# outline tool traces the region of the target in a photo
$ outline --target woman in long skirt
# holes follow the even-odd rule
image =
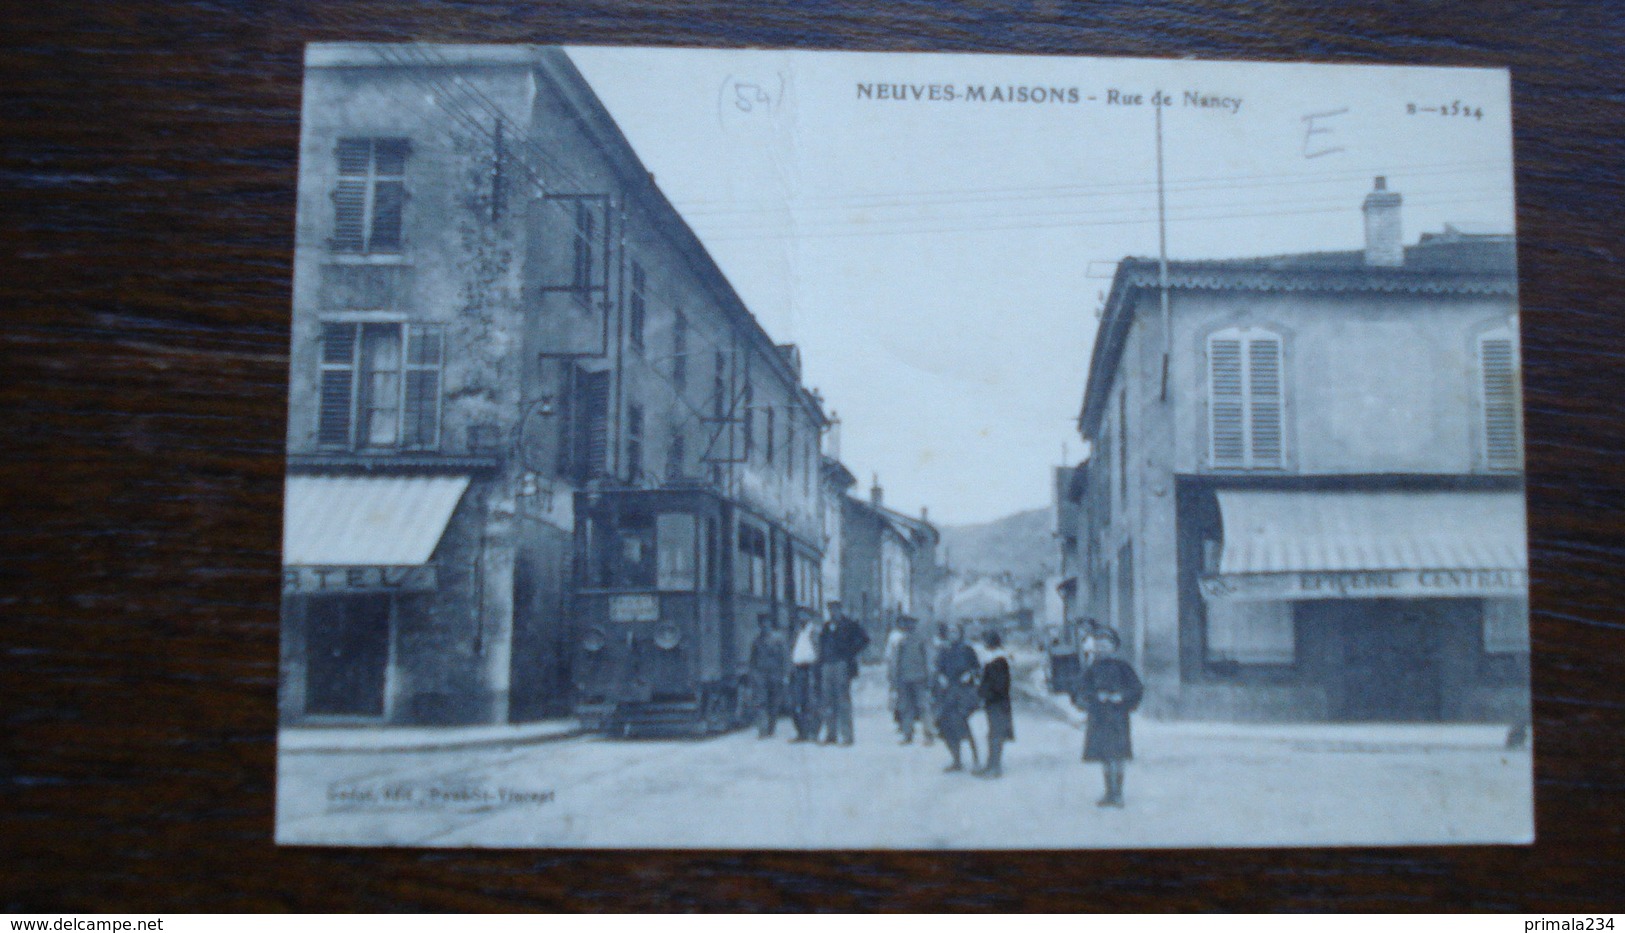
[[[976,745],[969,726],[969,718],[981,704],[977,693],[976,680],[980,665],[974,650],[964,642],[963,628],[954,627],[950,642],[938,655],[934,679],[938,690],[937,717],[938,732],[948,746],[952,760],[946,771],[963,771],[960,747],[966,741],[970,742],[973,766],[978,766]]]
[[[1102,763],[1105,783],[1105,795],[1096,805],[1106,807],[1122,807],[1125,763],[1132,758],[1130,715],[1138,706],[1143,696],[1143,685],[1130,664],[1111,656],[1120,646],[1120,638],[1113,629],[1105,629],[1095,636],[1096,658],[1081,678],[1079,693],[1088,714],[1083,761]]]
[[[1011,692],[1011,672],[1008,654],[1003,650],[1001,637],[997,631],[987,631],[983,641],[991,656],[981,671],[978,693],[986,713],[988,752],[985,766],[977,771],[978,776],[994,778],[1002,777],[1002,748],[1005,743],[1014,740]]]

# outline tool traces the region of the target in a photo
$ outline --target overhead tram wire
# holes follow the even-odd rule
[[[847,224],[841,229],[817,230],[810,231],[803,228],[787,231],[764,228],[749,230],[721,229],[718,233],[705,235],[705,239],[714,242],[731,242],[743,240],[821,239],[860,236],[888,236],[1084,228],[1099,226],[1130,226],[1156,223],[1153,209],[1145,216],[1126,219],[1100,220],[1081,219],[1068,222],[1050,223],[980,224],[927,228],[866,229],[854,224]],[[1169,216],[1170,223],[1294,216],[1347,212],[1347,203],[1338,206],[1293,210]],[[1406,202],[1418,206],[1438,206],[1456,204],[1482,204],[1483,198],[1451,198],[1441,199],[1415,198]],[[929,218],[921,218],[921,222],[931,222]],[[1061,216],[1077,216],[1069,213]]]
[[[1079,192],[1078,197],[1091,192],[1155,193],[1155,182],[1113,182],[1107,183],[929,190],[922,191],[859,193],[798,198],[796,203],[815,209],[835,209],[850,202],[852,207],[882,207],[891,205],[870,202],[892,200],[900,204],[919,203],[955,203],[980,200],[1025,200],[1064,197],[1063,192]],[[1194,178],[1168,183],[1168,191],[1220,190],[1275,187],[1294,183],[1322,185],[1368,178],[1371,172],[1362,169],[1323,173],[1272,173]],[[1420,165],[1384,167],[1393,176],[1426,176],[1463,173],[1467,169],[1475,168],[1487,171],[1510,168],[1507,162],[1496,160],[1476,160],[1453,163],[1429,163]],[[689,212],[699,214],[777,210],[787,203],[763,199],[753,200],[694,199],[679,202]],[[822,204],[831,204],[831,208],[812,208]],[[984,199],[976,195],[996,195]],[[761,204],[760,208],[743,206]]]
[[[1005,212],[938,216],[900,216],[861,221],[866,224],[885,225],[914,223],[937,224],[948,222],[966,223],[1037,218],[1130,215],[1147,210],[1141,205],[1117,207],[1083,207],[1054,211],[1027,211],[1016,213]],[[1187,209],[1204,211],[1227,210],[1248,206],[1271,207],[1293,207],[1347,205],[1347,197],[1327,197],[1310,199],[1294,198],[1281,200],[1195,205]],[[1469,197],[1480,195],[1487,197],[1508,192],[1498,188],[1474,187],[1454,190],[1440,190],[1412,198],[1412,203],[1422,203],[1442,195]],[[712,231],[748,233],[757,230],[777,231],[777,227],[763,223],[723,224],[706,224]],[[804,231],[809,225],[850,227],[856,221],[843,221],[836,218],[801,221],[790,211],[791,224]]]

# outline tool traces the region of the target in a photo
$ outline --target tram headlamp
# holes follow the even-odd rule
[[[587,630],[583,635],[581,641],[581,646],[583,650],[593,654],[605,648],[607,637],[602,629],[594,627]]]
[[[658,625],[654,631],[653,638],[655,645],[663,650],[671,650],[677,647],[681,641],[681,631],[675,623],[665,622]]]

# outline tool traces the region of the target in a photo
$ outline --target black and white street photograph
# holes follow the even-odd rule
[[[277,722],[276,841],[289,845],[542,848],[1066,849],[1517,844],[1534,841],[1528,558],[1509,74],[1498,69],[959,54],[316,42],[305,53],[294,246]]]

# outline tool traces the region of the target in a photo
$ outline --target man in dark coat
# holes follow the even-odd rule
[[[986,766],[975,771],[978,776],[997,778],[1002,776],[1002,749],[1005,742],[1014,740],[1011,692],[1011,673],[1008,656],[1003,650],[1001,637],[998,632],[989,630],[984,637],[984,643],[991,655],[982,670],[978,686],[978,693],[984,707],[988,726],[988,750]]]
[[[979,705],[976,682],[980,664],[973,649],[965,643],[963,628],[956,625],[951,632],[948,643],[938,654],[935,675],[937,693],[938,732],[949,749],[952,760],[946,771],[963,771],[960,747],[967,740],[970,744],[974,767],[979,767],[976,744],[970,730],[969,718]]]
[[[1132,758],[1130,715],[1138,706],[1143,696],[1143,685],[1130,664],[1111,656],[1120,646],[1120,638],[1114,630],[1106,628],[1095,635],[1096,658],[1081,678],[1079,693],[1088,715],[1083,761],[1101,762],[1104,771],[1105,794],[1097,806],[1122,807],[1125,763]]]
[[[784,704],[785,687],[789,669],[789,650],[785,640],[774,624],[773,617],[765,613],[759,616],[759,632],[750,649],[750,672],[752,691],[756,702],[759,726],[759,738],[765,739],[773,735]]]
[[[851,684],[857,675],[859,654],[870,644],[870,638],[858,622],[842,612],[839,603],[831,602],[830,618],[820,635],[819,644],[820,689],[824,704],[826,730],[823,744],[853,745],[854,735]]]

